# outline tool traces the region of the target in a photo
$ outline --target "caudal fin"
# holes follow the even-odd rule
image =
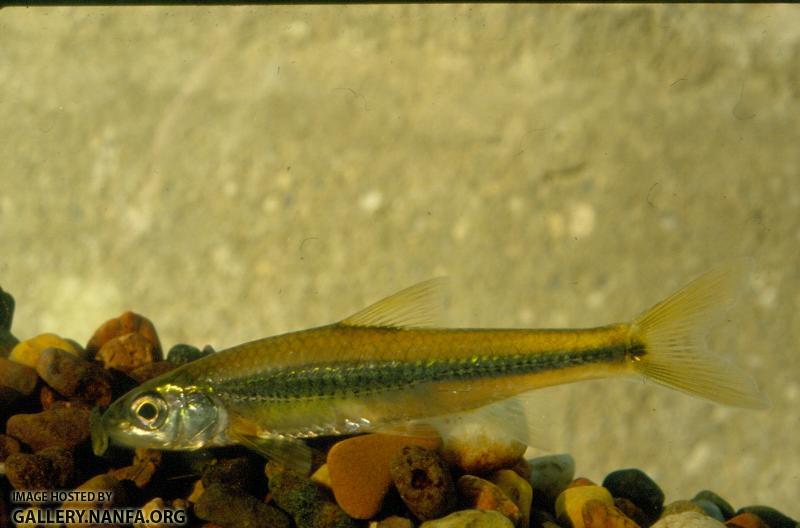
[[[715,269],[701,276],[670,297],[656,305],[636,319],[632,325],[633,339],[643,344],[646,350],[634,360],[635,368],[648,378],[673,389],[728,405],[751,408],[763,408],[769,405],[752,378],[745,372],[727,360],[712,353],[706,345],[704,337],[710,327],[721,320],[728,307],[732,304],[748,264],[746,260],[738,260]]]

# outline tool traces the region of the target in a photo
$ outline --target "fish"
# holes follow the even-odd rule
[[[336,323],[255,340],[197,359],[144,383],[117,399],[105,411],[92,414],[92,435],[95,452],[102,453],[110,442],[126,447],[168,450],[186,450],[240,444],[288,467],[307,472],[312,454],[304,439],[372,432],[433,437],[454,420],[495,420],[520,441],[532,446],[538,425],[531,412],[541,388],[586,380],[617,377],[646,380],[718,403],[747,408],[764,408],[769,404],[752,378],[743,370],[707,348],[704,338],[708,330],[722,319],[735,298],[743,275],[741,262],[714,268],[628,322],[583,329],[444,328],[436,324],[442,278],[425,281],[400,291]]]

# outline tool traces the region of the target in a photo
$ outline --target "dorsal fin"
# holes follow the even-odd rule
[[[436,326],[440,321],[442,291],[445,281],[444,277],[438,277],[418,283],[381,300],[363,309],[340,322],[341,325],[367,327],[387,327],[402,328]]]

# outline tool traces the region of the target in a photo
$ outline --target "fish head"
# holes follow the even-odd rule
[[[224,414],[212,395],[191,384],[181,383],[177,377],[168,374],[145,383],[127,393],[111,404],[100,419],[100,430],[114,443],[133,448],[145,448],[165,450],[177,450],[196,449],[210,445],[223,426],[221,422]]]

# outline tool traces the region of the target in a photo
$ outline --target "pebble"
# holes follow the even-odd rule
[[[403,517],[395,516],[391,516],[379,521],[374,521],[370,523],[369,528],[415,528],[413,523],[410,519]]]
[[[7,292],[5,292],[0,286],[0,330],[10,331],[13,319],[15,304],[14,298]]]
[[[490,476],[488,480],[500,488],[505,494],[509,498],[516,504],[520,512],[520,526],[527,527],[530,525],[530,514],[532,502],[532,489],[530,483],[512,470],[504,469],[496,472]]]
[[[478,510],[473,509],[458,511],[439,519],[427,521],[422,523],[418,528],[514,528],[514,524],[505,516],[496,511],[490,510]]]
[[[129,372],[128,375],[140,384],[173,370],[177,365],[171,361],[167,360],[163,360],[140,366]]]
[[[161,462],[162,452],[154,449],[150,449],[136,448],[133,461],[131,465],[109,471],[109,473],[120,481],[127,480],[131,481],[137,488],[141,489],[148,485],[156,472]]]
[[[112,402],[112,380],[110,375],[97,364],[77,357],[63,350],[55,348],[47,348],[40,353],[35,370],[47,384],[61,394],[69,398],[74,397],[94,405],[107,406]]]
[[[639,525],[625,515],[613,505],[609,505],[599,500],[593,499],[586,502],[582,508],[582,517],[583,525],[587,528],[639,528]]]
[[[0,461],[4,461],[9,455],[21,452],[21,447],[19,441],[12,437],[5,434],[0,434]]]
[[[348,515],[357,519],[369,519],[378,513],[391,484],[390,463],[394,456],[403,446],[418,445],[434,449],[440,445],[440,438],[400,436],[377,434],[369,434],[346,439],[333,445],[327,456],[327,463],[333,492],[337,502]]]
[[[644,512],[629,499],[620,497],[614,497],[614,506],[621,511],[625,515],[639,525],[644,526],[651,524],[650,520]]]
[[[294,471],[288,470],[273,462],[266,463],[265,472],[269,481],[269,488],[272,498],[279,507],[290,514],[298,528],[355,528],[356,524],[339,506],[328,501],[320,488],[309,479]]]
[[[555,504],[555,511],[559,524],[576,528],[584,528],[582,510],[584,505],[591,500],[597,500],[609,506],[613,506],[613,499],[610,493],[606,488],[595,485],[583,485],[565,489],[557,498]]]
[[[735,515],[735,511],[731,505],[725,500],[712,491],[708,490],[703,490],[696,494],[692,501],[700,500],[700,499],[709,501],[716,505],[726,520]]]
[[[264,480],[263,474],[259,471],[259,467],[252,463],[252,459],[244,456],[235,458],[218,460],[216,463],[208,465],[202,473],[202,483],[205,488],[218,484],[239,489],[243,491],[249,491],[258,493],[263,491],[257,487],[258,482]]]
[[[434,451],[421,446],[403,446],[395,455],[390,464],[390,473],[395,486],[406,505],[413,515],[422,521],[441,517],[455,510],[457,502],[455,487],[448,467]]]
[[[38,378],[35,370],[28,366],[6,358],[0,357],[0,389],[6,388],[21,396],[26,396],[32,394],[36,386]]]
[[[615,497],[621,497],[628,498],[653,520],[657,518],[663,509],[664,499],[664,493],[652,479],[641,470],[633,468],[614,471],[608,474],[603,481],[602,485]]]
[[[128,373],[141,367],[163,359],[153,343],[146,337],[138,333],[130,333],[110,339],[104,343],[95,357],[104,363],[105,368],[114,369]]]
[[[134,333],[141,335],[146,338],[151,342],[160,357],[161,353],[161,345],[154,326],[151,321],[144,317],[131,311],[127,311],[118,317],[109,320],[102,324],[95,332],[87,344],[86,351],[90,357],[94,357],[107,342],[113,339],[127,334]]]
[[[111,491],[111,499],[106,501],[84,502],[80,502],[76,501],[63,503],[61,508],[67,510],[90,510],[105,509],[115,507],[121,507],[129,504],[129,497],[124,487],[117,479],[110,475],[106,474],[100,474],[91,478],[76,488],[77,491],[102,491],[106,492]],[[85,524],[67,524],[67,528],[78,527],[85,527]]]
[[[767,524],[759,517],[755,513],[745,512],[732,517],[725,522],[725,525],[732,528],[772,528]]]
[[[169,351],[167,355],[167,359],[177,365],[182,365],[201,358],[213,353],[215,352],[209,345],[202,350],[189,344],[175,344]]]
[[[576,487],[585,486],[596,486],[597,484],[591,480],[584,477],[580,477],[573,480],[567,485],[567,489]]]
[[[90,438],[89,422],[90,410],[74,407],[68,408],[54,408],[35,414],[19,414],[9,417],[6,426],[6,433],[28,445],[34,452],[50,447],[62,447],[66,449],[72,449]]]
[[[320,466],[310,477],[313,482],[328,489],[332,488],[330,476],[327,463]]]
[[[724,522],[725,518],[719,508],[713,502],[703,499],[691,499],[696,504],[703,510],[705,514],[717,520]]]
[[[55,489],[55,483],[53,477],[52,464],[47,458],[38,456],[34,454],[20,453],[16,453],[6,457],[5,464],[6,477],[13,488],[21,490],[46,490]]]
[[[52,470],[52,479],[56,488],[64,488],[71,483],[75,473],[75,463],[72,451],[59,447],[49,447],[38,452],[34,455],[45,459],[50,462]]]
[[[530,483],[531,475],[531,468],[526,459],[520,458],[514,466],[509,468],[518,474],[521,477]]]
[[[84,357],[84,352],[73,342],[51,333],[45,333],[23,341],[14,347],[9,356],[10,359],[19,363],[35,369],[41,352],[48,348],[57,348],[80,358]]]
[[[516,525],[520,520],[521,516],[520,511],[516,504],[497,486],[491,482],[482,478],[471,475],[463,475],[457,481],[456,486],[465,504],[470,508],[482,510],[495,510],[507,517]]]
[[[289,518],[281,511],[236,488],[232,488],[219,484],[214,484],[205,490],[195,505],[194,512],[198,518],[229,528],[289,528],[291,524]]]
[[[759,505],[754,505],[741,508],[736,512],[738,514],[748,512],[757,515],[758,517],[772,528],[796,528],[797,524],[797,521],[792,519],[771,507]]]
[[[695,511],[684,511],[684,512],[663,516],[654,524],[649,528],[723,528],[726,526],[719,521]]]
[[[533,491],[534,503],[545,508],[550,508],[559,494],[567,487],[574,477],[575,469],[575,462],[572,456],[568,454],[560,454],[534,458],[527,461],[530,468],[530,481]]]
[[[662,518],[671,515],[687,512],[692,512],[705,514],[704,510],[694,502],[689,500],[677,500],[668,504],[664,507],[660,516]]]
[[[159,497],[155,497],[146,503],[140,508],[146,518],[150,516],[150,512],[159,511],[164,511],[167,507],[163,499]],[[147,523],[143,524],[133,524],[133,528],[165,528],[168,526],[162,523]]]
[[[456,436],[450,435],[444,439],[440,454],[449,465],[458,467],[464,472],[470,474],[486,474],[494,471],[513,467],[523,455],[528,447],[518,441],[497,439],[481,432]]]

